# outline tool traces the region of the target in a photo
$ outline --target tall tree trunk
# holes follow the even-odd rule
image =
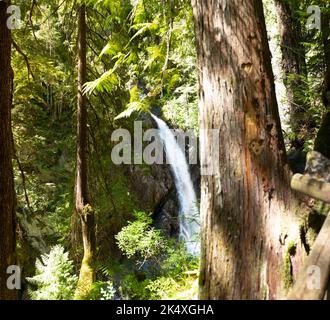
[[[15,231],[16,227],[15,208],[15,199],[13,178],[12,157],[13,150],[12,141],[11,116],[12,98],[12,89],[13,73],[11,67],[11,33],[6,24],[8,16],[6,12],[11,1],[0,1],[0,151],[0,242],[0,300],[5,299],[17,299],[17,294],[16,290],[9,290],[7,287],[7,280],[8,276],[7,271],[8,266],[16,264],[15,253],[16,242]]]
[[[325,69],[323,85],[322,92],[322,99],[323,103],[327,110],[326,114],[325,114],[320,127],[315,141],[314,148],[317,152],[318,151],[328,158],[330,159],[330,144],[329,140],[330,132],[330,24],[330,14],[329,9],[322,15],[321,23],[322,21],[322,36],[324,51],[324,63]]]
[[[322,26],[321,24],[322,38],[324,50],[324,57],[325,71],[323,88],[322,93],[322,97],[324,105],[329,109],[330,109],[330,7],[328,6],[325,11],[322,15],[321,20]]]
[[[76,294],[76,298],[82,298],[90,292],[94,277],[93,259],[95,254],[95,219],[93,210],[89,203],[88,196],[87,163],[87,116],[86,97],[83,93],[83,86],[86,81],[87,66],[86,65],[86,55],[87,51],[86,42],[86,9],[84,4],[78,8],[78,94],[77,117],[77,153],[75,199],[75,209],[80,218],[82,227],[82,234],[84,254],[81,267]]]
[[[293,275],[300,267],[301,253],[298,246],[299,232],[293,213],[293,197],[289,185],[289,176],[275,93],[275,89],[262,5],[262,0],[208,0],[193,0],[198,51],[199,77],[199,102],[201,122],[201,144],[201,167],[213,167],[215,175],[202,177],[201,209],[202,221],[202,253],[200,279],[200,298],[205,299],[269,299],[283,298],[286,293],[285,287],[291,283]],[[212,151],[216,149],[209,129],[219,129],[219,156]]]
[[[274,0],[277,12],[280,37],[280,41],[282,56],[282,70],[284,74],[284,83],[286,88],[288,104],[290,108],[290,125],[297,138],[304,138],[310,131],[309,129],[314,125],[309,122],[309,118],[306,114],[308,110],[308,103],[305,97],[306,90],[308,89],[305,80],[307,76],[307,72],[305,55],[305,51],[302,42],[302,34],[300,21],[295,17],[289,0]]]

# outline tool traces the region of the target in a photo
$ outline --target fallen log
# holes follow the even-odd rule
[[[330,211],[311,249],[311,251],[305,262],[302,270],[288,296],[288,300],[319,300],[324,299],[325,295],[329,288],[330,270]],[[321,153],[313,151],[307,155],[307,161],[304,175],[300,174],[296,174],[292,177],[291,184],[291,188],[314,198],[325,202],[330,203],[330,160],[323,156]]]
[[[317,237],[310,253],[305,262],[303,270],[295,283],[288,296],[288,300],[319,300],[323,299],[328,288],[330,273],[330,213],[329,213],[324,223],[320,232]]]
[[[303,175],[301,174],[296,174],[292,177],[291,184],[291,188],[295,190],[305,194],[309,196],[325,202],[330,203],[330,183],[324,182],[323,180],[314,178],[314,177],[308,174]]]

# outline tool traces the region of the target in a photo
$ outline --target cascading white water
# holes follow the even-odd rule
[[[190,174],[184,151],[180,147],[176,140],[175,136],[164,121],[152,114],[153,119],[156,121],[159,129],[159,134],[165,149],[167,158],[171,166],[173,173],[179,201],[180,205],[179,219],[180,231],[180,238],[182,238],[188,252],[194,255],[198,255],[200,251],[199,232],[200,232],[199,219],[199,211],[197,207],[197,200]]]

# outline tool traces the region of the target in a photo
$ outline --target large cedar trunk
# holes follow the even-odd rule
[[[16,264],[15,253],[15,248],[16,244],[15,237],[15,200],[13,179],[12,158],[12,139],[11,118],[12,96],[12,89],[13,73],[11,67],[11,33],[6,25],[8,17],[6,13],[10,1],[0,1],[0,300],[7,299],[17,299],[17,290],[8,290],[6,285],[8,276],[7,271],[8,266]]]
[[[208,0],[192,0],[193,5],[197,37],[200,90],[199,88],[200,124],[202,129],[219,129],[219,157],[211,153],[215,148],[212,144],[211,131],[201,130],[201,167],[215,166],[215,175],[202,177],[201,211],[202,219],[202,251],[200,281],[200,299],[272,299],[283,298],[286,293],[285,286],[290,285],[294,273],[298,271],[301,258],[299,240],[299,229],[294,216],[294,199],[289,186],[289,176],[275,93],[274,82],[261,0]]]
[[[82,298],[88,294],[91,289],[91,286],[94,280],[94,275],[93,260],[95,253],[95,228],[94,213],[92,208],[89,203],[88,194],[87,165],[87,116],[86,97],[83,93],[83,86],[86,82],[86,54],[87,50],[86,45],[86,10],[84,4],[79,8],[78,27],[78,94],[77,117],[77,153],[75,199],[75,208],[76,212],[80,218],[82,227],[82,234],[84,254],[81,267],[76,295],[77,298]]]
[[[309,117],[307,116],[308,104],[304,95],[307,89],[306,81],[307,71],[306,66],[305,51],[302,42],[302,38],[301,25],[299,19],[295,18],[289,1],[285,0],[274,0],[277,11],[282,57],[282,70],[284,74],[284,81],[287,93],[287,102],[290,108],[290,124],[293,132],[299,137],[305,136],[309,132],[308,129],[314,125],[309,122]]]

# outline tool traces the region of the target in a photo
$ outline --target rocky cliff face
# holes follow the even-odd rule
[[[176,190],[170,166],[166,164],[160,165],[155,164],[147,167],[139,166],[132,166],[129,171],[131,184],[130,188],[132,192],[139,196],[140,203],[146,212],[152,212],[155,224],[156,227],[162,229],[167,236],[174,237],[178,236],[179,228],[178,218],[179,206]],[[200,174],[199,165],[195,165],[190,168],[191,174],[197,196],[199,200],[200,188]]]

